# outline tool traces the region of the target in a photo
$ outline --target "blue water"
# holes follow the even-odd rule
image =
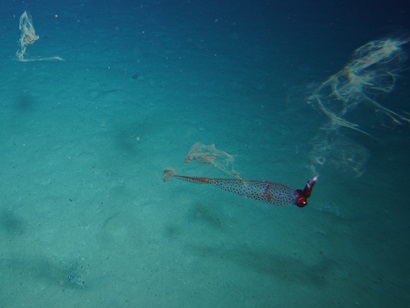
[[[206,0],[202,1],[10,1],[0,0],[0,277],[0,307],[408,307],[410,302],[410,258],[408,188],[410,167],[407,151],[410,147],[409,125],[396,125],[373,110],[352,117],[363,120],[372,137],[342,127],[328,159],[334,162],[318,166],[320,177],[306,208],[272,206],[231,194],[211,187],[173,180],[163,184],[162,169],[173,167],[179,174],[208,177],[227,177],[219,170],[209,165],[182,162],[193,143],[215,144],[217,148],[234,155],[236,169],[244,179],[270,180],[301,189],[313,174],[311,151],[327,134],[320,128],[327,118],[318,109],[306,103],[312,89],[344,66],[355,49],[370,41],[390,37],[408,38],[410,26],[409,6],[382,1],[227,1]],[[39,40],[27,47],[26,59],[61,57],[64,61],[17,61],[20,14],[29,10]],[[402,70],[392,93],[380,97],[381,103],[400,113],[409,111],[409,71]],[[360,174],[351,171],[345,163],[364,159]],[[363,156],[341,157],[347,150]]]

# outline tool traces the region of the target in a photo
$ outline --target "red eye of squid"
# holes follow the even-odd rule
[[[307,204],[306,198],[302,197],[301,197],[297,199],[296,205],[299,207],[305,207]]]

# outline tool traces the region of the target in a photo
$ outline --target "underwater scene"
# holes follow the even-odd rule
[[[386,1],[218,0],[98,0],[46,1],[0,0],[0,197],[0,307],[410,307],[410,208],[409,204],[410,158],[410,3]]]

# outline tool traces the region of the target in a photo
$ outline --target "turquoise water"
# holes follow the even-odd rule
[[[342,128],[343,139],[332,145],[331,157],[342,164],[329,163],[312,170],[311,149],[325,136],[321,127],[327,117],[306,102],[312,88],[343,67],[354,49],[370,41],[390,34],[405,33],[408,8],[355,6],[352,10],[345,4],[306,4],[293,1],[283,4],[218,1],[72,1],[68,8],[66,3],[39,1],[35,3],[1,1],[0,98],[0,193],[0,307],[406,307],[410,300],[408,173],[409,128],[405,125],[395,125],[373,113],[362,114],[373,137]],[[318,170],[320,177],[306,208],[272,206],[221,191],[212,187],[173,180],[163,184],[162,171],[172,166],[179,174],[208,177],[227,177],[215,167],[182,161],[193,143],[213,144],[234,156],[236,169],[244,179],[272,180],[300,189]],[[29,10],[39,40],[27,47],[26,60],[60,56],[64,61],[17,61],[20,14]],[[380,97],[383,103],[400,112],[408,110],[408,71],[402,71],[393,93]],[[363,174],[354,173],[342,163],[358,157],[340,157],[347,148],[365,154]]]

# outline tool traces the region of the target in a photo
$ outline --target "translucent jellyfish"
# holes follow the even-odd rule
[[[367,134],[369,134],[360,128],[359,124],[348,120],[348,115],[354,112],[360,106],[366,106],[380,112],[392,120],[395,124],[410,124],[410,115],[407,113],[400,113],[386,107],[376,100],[378,95],[386,94],[392,91],[396,82],[397,74],[402,70],[406,55],[401,48],[410,40],[390,39],[380,40],[372,41],[358,48],[353,54],[352,59],[342,70],[331,76],[317,88],[309,98],[308,102],[313,104],[329,118],[330,122],[328,128],[336,129],[340,127],[346,127]]]
[[[34,44],[39,38],[35,31],[33,24],[31,15],[25,10],[20,17],[19,24],[19,28],[21,32],[21,36],[19,40],[20,46],[16,53],[17,59],[22,62],[37,61],[62,61],[63,59],[57,56],[52,57],[40,58],[33,58],[29,59],[25,57],[25,54],[28,46]]]
[[[192,145],[187,155],[185,156],[184,161],[186,163],[193,161],[195,161],[199,163],[212,165],[225,173],[240,179],[239,174],[233,167],[234,160],[234,156],[226,152],[217,149],[214,144],[208,145],[198,143],[194,143],[196,144]]]

